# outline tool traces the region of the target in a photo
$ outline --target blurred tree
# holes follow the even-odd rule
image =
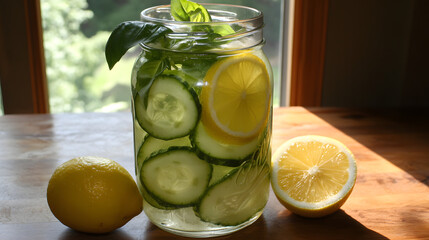
[[[81,26],[82,31],[86,36],[90,37],[94,35],[99,31],[107,31],[111,32],[118,24],[124,21],[136,20],[140,20],[140,12],[144,9],[149,7],[158,5],[169,4],[171,0],[87,0],[88,4],[88,9],[94,13],[93,17],[84,21]]]
[[[80,25],[84,20],[92,18],[93,14],[90,10],[86,10],[87,6],[86,0],[70,0],[66,1],[46,0],[42,0],[41,4],[46,64],[46,69],[49,89],[50,103],[52,112],[79,112],[90,111],[97,107],[93,103],[97,101],[94,96],[89,94],[86,90],[88,86],[85,82],[85,78],[93,74],[94,70],[104,62],[104,46],[107,38],[105,34],[101,34],[89,39],[84,36],[80,30]]]

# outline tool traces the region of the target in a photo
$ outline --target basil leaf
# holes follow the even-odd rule
[[[211,18],[208,12],[202,5],[186,0],[171,0],[171,13],[173,17],[176,21],[181,21],[202,22],[211,22]]]
[[[204,22],[212,22],[211,16],[205,8],[201,5],[197,3],[192,2],[188,0],[171,0],[171,13],[173,17],[176,21]],[[234,34],[235,32],[231,26],[227,24],[223,24],[225,25],[208,26],[205,32],[213,32],[222,36],[228,35],[230,34]],[[193,31],[201,30],[201,28],[194,28]]]
[[[138,94],[143,97],[143,103],[145,108],[146,108],[148,104],[148,100],[149,92],[154,80],[169,66],[167,59],[162,59],[160,60],[150,60],[144,63],[140,68],[137,73],[137,78],[136,89],[139,89]]]
[[[229,25],[228,24],[224,24],[222,25],[212,26],[214,32],[222,36],[224,36],[236,33],[233,28]]]
[[[182,69],[181,67],[182,72],[186,73],[191,76],[193,76],[197,79],[202,79],[204,78],[206,73],[211,66],[218,60],[217,55],[213,54],[199,58],[193,57],[190,58],[184,57],[181,63],[182,65]]]
[[[105,55],[109,68],[111,70],[114,66],[130,48],[140,43],[148,43],[152,42],[165,35],[172,32],[172,30],[164,26],[151,23],[147,23],[138,21],[128,21],[120,24],[114,29],[109,38],[106,44]]]
[[[205,8],[200,5],[199,5],[200,7],[193,10],[189,11],[190,18],[190,21],[193,22],[211,22],[211,18],[208,12]],[[191,9],[193,9],[194,8],[190,8],[189,10]],[[188,11],[188,10],[184,9],[186,10],[184,11]]]
[[[170,3],[171,8],[170,10],[171,14],[176,21],[190,21],[189,15],[187,14],[183,8],[180,0],[171,0],[171,5]]]

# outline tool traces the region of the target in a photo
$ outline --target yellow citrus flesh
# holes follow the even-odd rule
[[[252,54],[246,53],[237,56],[229,57],[220,60],[213,65],[208,71],[204,79],[205,83],[201,92],[202,114],[202,121],[210,134],[222,141],[228,143],[241,144],[252,140],[258,135],[265,125],[270,110],[271,92],[270,78],[265,63],[258,57]]]
[[[59,166],[54,172],[49,182],[47,192],[47,198],[49,206],[55,217],[65,225],[75,230],[90,233],[106,233],[114,230],[122,226],[142,211],[142,198],[135,182],[127,170],[117,163],[108,159],[97,157],[79,157],[66,162]]]
[[[327,215],[339,209],[349,196],[355,183],[357,171],[356,164],[354,157],[350,150],[344,145],[335,139],[319,136],[301,136],[290,140],[286,142],[277,150],[272,159],[272,187],[275,194],[281,203],[292,212],[307,217],[319,217]]]

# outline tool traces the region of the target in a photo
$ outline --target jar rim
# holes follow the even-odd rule
[[[211,22],[199,22],[181,21],[177,21],[173,19],[158,18],[150,16],[149,17],[150,13],[155,12],[167,11],[170,12],[170,5],[161,5],[150,7],[145,9],[140,13],[140,17],[142,21],[146,21],[158,23],[179,25],[183,24],[190,25],[198,25],[202,24],[207,25],[211,25],[241,23],[245,22],[254,21],[263,18],[263,14],[262,11],[256,9],[251,7],[239,5],[229,4],[205,3],[199,3],[207,9],[209,13],[214,12],[220,11],[220,8],[225,8],[221,10],[223,11],[231,10],[231,13],[233,9],[238,10],[243,10],[249,13],[253,14],[253,16],[227,21],[219,21],[219,20]]]
[[[165,26],[173,31],[165,35],[164,41],[177,43],[176,46],[180,46],[180,51],[201,51],[196,49],[195,46],[202,46],[206,45],[208,41],[214,43],[215,47],[210,50],[216,49],[220,51],[228,50],[244,49],[255,46],[263,42],[263,34],[262,30],[264,26],[263,17],[263,13],[257,9],[245,6],[226,4],[211,4],[202,4],[207,10],[212,18],[212,22],[203,22],[175,21],[170,10],[170,5],[163,5],[151,7],[146,9],[141,12],[141,21],[148,22]],[[216,29],[223,29],[227,24],[233,31],[223,35],[205,30],[209,28]],[[155,42],[147,44],[148,46],[163,49],[167,47]]]

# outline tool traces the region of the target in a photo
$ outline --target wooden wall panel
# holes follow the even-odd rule
[[[16,1],[0,1],[0,77],[2,92],[4,111],[5,114],[25,113],[49,113],[48,95],[46,79],[42,32],[40,6],[40,0],[18,0]]]
[[[326,33],[328,16],[329,0],[295,0],[294,24],[292,54],[290,104],[292,106],[320,106],[322,96],[323,76],[325,52]]]
[[[375,1],[371,0],[354,1],[330,0],[330,4],[327,35],[324,79],[323,83],[322,106],[349,107],[396,107],[401,106],[401,93],[402,84],[405,80],[408,51],[410,44],[410,32],[412,21],[414,0],[402,0],[398,1],[382,0]]]

